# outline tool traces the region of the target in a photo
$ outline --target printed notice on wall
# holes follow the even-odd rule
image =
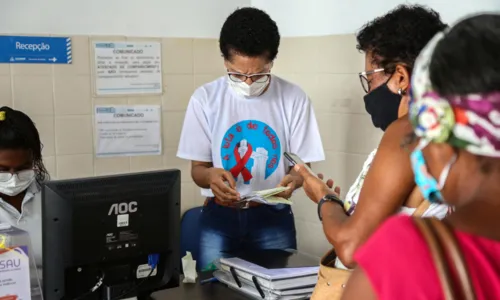
[[[158,41],[156,42],[94,42],[95,64],[94,70],[95,74],[95,87],[97,96],[114,95],[139,94],[162,94],[161,45]]]
[[[95,106],[96,150],[96,156],[101,157],[124,156],[154,155],[161,155],[161,110],[159,105],[136,105],[132,106]]]

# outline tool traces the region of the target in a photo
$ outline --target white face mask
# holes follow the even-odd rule
[[[228,77],[227,80],[229,84],[235,91],[237,93],[245,97],[256,97],[261,95],[268,85],[270,81],[269,79],[264,82],[254,82],[250,85],[249,85],[245,82],[235,82]]]
[[[0,173],[0,193],[9,196],[15,196],[26,190],[33,182],[35,179],[35,174],[34,170],[25,170],[15,174],[5,173]],[[8,179],[5,181],[1,180],[3,179]]]

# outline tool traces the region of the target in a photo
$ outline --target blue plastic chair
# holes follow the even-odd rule
[[[187,251],[191,252],[193,259],[197,260],[199,253],[200,229],[200,217],[203,207],[196,207],[186,211],[183,215],[181,221],[181,238],[180,247],[181,251],[180,253],[181,257],[185,256]],[[197,271],[200,271],[200,267],[197,263]]]

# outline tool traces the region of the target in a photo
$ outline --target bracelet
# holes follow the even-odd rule
[[[317,210],[318,216],[320,221],[322,221],[321,209],[323,204],[327,202],[333,202],[339,204],[342,208],[344,211],[344,205],[343,201],[339,199],[336,195],[330,194],[329,194],[325,196],[318,202]]]

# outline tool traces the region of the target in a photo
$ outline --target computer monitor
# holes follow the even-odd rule
[[[167,170],[162,171],[80,179],[53,181],[44,184],[42,191],[43,239],[43,282],[44,300],[65,299],[85,299],[114,300],[135,297],[147,299],[152,292],[162,289],[179,286],[180,260],[180,170]]]

